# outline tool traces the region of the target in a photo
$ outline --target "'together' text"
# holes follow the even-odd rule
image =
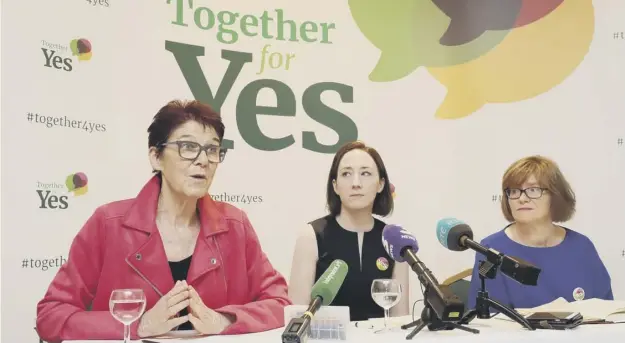
[[[234,194],[227,193],[225,192],[221,192],[223,193],[211,194],[211,198],[215,201],[219,201],[231,203],[254,204],[263,202],[263,197],[258,195]]]
[[[44,126],[48,128],[59,127],[63,127],[75,129],[80,129],[85,131],[89,133],[98,132],[106,132],[106,125],[104,124],[91,122],[86,120],[74,120],[66,116],[62,116],[57,117],[53,116],[44,116],[36,113],[28,112],[27,115],[27,119],[29,123],[36,123],[46,125]]]
[[[31,269],[37,269],[42,271],[46,271],[51,268],[58,268],[62,266],[67,260],[67,258],[63,256],[57,256],[49,258],[25,258],[22,260],[21,267]]]

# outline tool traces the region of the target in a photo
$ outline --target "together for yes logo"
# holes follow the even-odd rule
[[[310,72],[310,65],[297,66],[302,57],[298,51],[304,52],[309,49],[295,48],[295,45],[332,45],[337,26],[331,22],[321,22],[292,17],[286,10],[279,8],[261,10],[249,13],[234,12],[223,8],[214,9],[208,8],[215,3],[209,0],[165,0],[171,12],[169,22],[180,30],[201,30],[205,36],[210,35],[224,47],[218,54],[214,53],[215,42],[205,43],[212,48],[206,50],[204,46],[166,39],[164,46],[181,72],[180,78],[186,82],[195,99],[210,104],[216,111],[231,113],[235,118],[241,139],[250,147],[263,151],[280,151],[296,145],[298,135],[301,148],[317,153],[334,154],[344,143],[358,139],[358,127],[349,114],[350,104],[354,103],[354,86],[331,80],[318,79],[316,74]],[[327,142],[317,134],[314,127],[301,127],[295,125],[279,134],[268,135],[263,117],[273,116],[275,121],[285,122],[305,117],[307,122],[314,122],[337,134],[337,140]],[[244,48],[237,48],[238,41],[244,37],[263,41],[261,48],[254,52],[248,51],[249,45],[245,43]],[[224,139],[221,144],[226,148],[235,149],[234,140]],[[276,100],[269,104],[263,102],[267,97],[260,92],[270,92]],[[305,77],[286,77],[284,75],[298,69]],[[232,110],[222,111],[222,107],[228,101],[236,104]],[[298,81],[295,88],[288,84],[289,79]],[[312,75],[309,85],[304,84],[305,78]],[[177,33],[176,37],[185,36]]]
[[[92,55],[92,50],[91,43],[86,39],[83,38],[79,39],[75,39],[71,41],[70,46],[72,51],[72,55],[77,56],[79,61],[87,61],[91,59]]]
[[[577,68],[588,51],[594,32],[594,12],[592,0],[563,1],[559,0],[411,0],[379,1],[375,0],[349,0],[350,11],[360,30],[369,41],[381,51],[381,57],[368,77],[375,82],[388,82],[403,78],[422,66],[435,78],[448,88],[447,95],[435,114],[437,118],[454,119],[469,116],[487,103],[504,103],[525,100],[546,92],[561,82]]]
[[[39,208],[44,209],[58,209],[63,210],[68,208],[70,203],[69,199],[68,192],[72,193],[74,197],[82,196],[88,192],[88,179],[85,173],[79,172],[67,176],[64,183],[54,182],[37,182],[36,193],[37,191],[39,202]]]
[[[84,38],[70,40],[69,46],[44,40],[41,41],[42,45],[41,50],[43,54],[45,67],[63,71],[70,72],[74,70],[74,63],[76,58],[79,62],[88,61],[92,58],[92,46],[90,41]]]
[[[80,196],[86,194],[88,190],[88,181],[87,177],[84,173],[80,172],[79,173],[71,174],[66,178],[66,186],[68,191],[73,192],[75,196]]]

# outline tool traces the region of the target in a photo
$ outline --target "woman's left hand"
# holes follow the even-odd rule
[[[232,323],[227,317],[207,307],[203,302],[199,295],[193,287],[189,286],[190,299],[189,312],[188,316],[189,320],[195,329],[202,334],[217,334],[221,332]]]

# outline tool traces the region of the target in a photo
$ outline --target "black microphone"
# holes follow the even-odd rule
[[[323,305],[330,305],[336,296],[343,283],[348,271],[348,267],[346,263],[339,259],[335,259],[312,287],[311,294],[311,301],[308,308],[301,317],[292,319],[286,327],[282,335],[282,343],[301,343],[306,341],[308,337],[308,331],[312,318],[318,309]]]
[[[437,237],[440,243],[445,247],[453,251],[462,251],[470,249],[483,254],[489,262],[496,266],[499,266],[499,270],[505,275],[522,284],[534,286],[538,284],[538,277],[542,270],[531,263],[517,257],[507,256],[500,252],[494,249],[486,247],[474,241],[472,229],[465,223],[454,218],[440,219],[437,225]],[[493,272],[497,271],[493,269]]]
[[[431,307],[440,321],[449,322],[459,321],[464,313],[465,307],[461,299],[453,293],[449,286],[441,285],[426,266],[415,254],[418,249],[417,239],[409,232],[396,225],[386,225],[383,230],[382,239],[384,247],[388,254],[397,262],[407,262],[418,277],[425,289],[424,294],[424,302]]]

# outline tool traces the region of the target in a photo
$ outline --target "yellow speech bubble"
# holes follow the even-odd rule
[[[92,56],[92,52],[87,52],[89,53],[82,53],[78,54],[78,60],[81,61],[88,61],[90,60]]]
[[[567,0],[551,13],[539,20],[526,26],[513,29],[499,45],[485,55],[459,65],[444,67],[427,67],[429,73],[447,87],[448,92],[443,102],[436,111],[436,118],[455,119],[465,117],[472,114],[487,103],[500,103],[513,102],[532,98],[549,90],[560,83],[574,71],[584,58],[589,49],[594,33],[594,9],[591,0]]]
[[[73,190],[75,196],[80,196],[86,194],[88,191],[88,185],[85,185],[85,186],[78,188],[77,188]]]

